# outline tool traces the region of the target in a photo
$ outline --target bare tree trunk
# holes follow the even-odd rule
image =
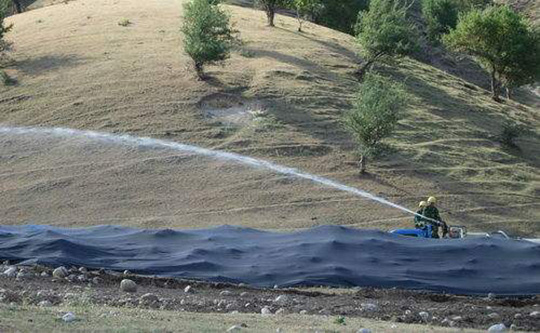
[[[205,78],[203,67],[203,64],[199,63],[195,63],[194,67],[195,67],[196,72],[199,79],[200,80],[205,80],[206,76]]]
[[[20,0],[12,0],[13,3],[15,7],[16,12],[18,13],[22,13],[23,11],[22,6],[20,2]]]
[[[367,158],[363,153],[360,158],[359,164],[360,168],[360,174],[365,174],[366,172],[366,168]]]
[[[507,86],[505,87],[506,93],[506,98],[509,100],[511,100],[513,96],[512,91],[512,89]]]
[[[275,11],[275,8],[271,5],[267,5],[266,10],[267,19],[268,23],[268,26],[272,27],[276,26],[274,24]]]
[[[497,81],[495,73],[495,69],[493,68],[491,72],[491,88],[493,101],[494,100],[498,102],[500,102],[501,101],[499,97],[499,85]]]
[[[302,27],[303,21],[300,13],[298,9],[297,8],[296,12],[298,23],[299,23],[298,32],[302,32]]]

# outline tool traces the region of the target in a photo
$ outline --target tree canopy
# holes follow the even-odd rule
[[[358,17],[357,32],[357,41],[360,47],[360,53],[364,60],[363,68],[359,71],[361,75],[375,62],[385,57],[401,56],[410,54],[416,50],[418,45],[417,43],[418,35],[417,30],[413,24],[407,19],[407,8],[405,4],[399,0],[372,0],[369,7],[369,10],[360,12]]]
[[[449,34],[443,37],[445,44],[450,48],[456,51],[466,53],[475,57],[491,74],[491,87],[493,98],[499,100],[501,81],[508,87],[514,87],[535,82],[540,74],[540,37],[539,30],[529,25],[525,18],[506,6],[496,6],[481,10],[473,10],[461,15],[456,28],[451,30]]]

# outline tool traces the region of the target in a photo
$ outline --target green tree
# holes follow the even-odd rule
[[[360,54],[364,59],[364,63],[358,73],[361,79],[367,70],[376,62],[387,57],[403,56],[413,53],[417,48],[418,33],[415,27],[407,18],[407,6],[399,0],[372,0],[368,11],[363,11],[359,13],[357,27],[357,41],[360,47]]]
[[[399,119],[399,113],[405,106],[406,100],[402,86],[382,76],[371,73],[367,73],[363,82],[361,85],[354,102],[353,108],[344,113],[342,121],[345,128],[353,137],[359,145],[359,150],[361,155],[360,162],[360,172],[364,174],[366,170],[367,158],[375,152],[381,140],[391,135]]]
[[[191,0],[184,5],[184,21],[181,29],[184,35],[183,43],[185,52],[191,57],[194,63],[194,67],[200,79],[204,79],[204,65],[226,60],[229,56],[233,40],[233,32],[230,26],[229,17],[218,5],[219,1],[213,0]]]
[[[426,22],[427,28],[427,33],[430,40],[434,42],[438,41],[441,35],[449,32],[449,30],[455,28],[457,23],[459,10],[458,3],[454,0],[422,0],[422,13]]]
[[[321,0],[321,6],[320,11],[315,14],[314,18],[314,22],[321,25],[353,35],[355,34],[354,28],[357,20],[358,14],[361,10],[366,10],[369,6],[369,0]]]
[[[293,0],[292,4],[296,12],[297,19],[299,23],[298,31],[302,33],[302,27],[306,19],[309,18],[313,19],[322,9],[322,0]]]
[[[268,26],[273,27],[275,26],[274,21],[276,10],[280,7],[286,7],[290,6],[290,0],[255,0],[255,4],[259,7],[264,10],[267,16],[267,18]]]
[[[8,0],[0,0],[0,69],[4,65],[6,53],[10,48],[11,44],[4,39],[6,34],[12,29],[13,25],[11,24],[7,25],[4,20],[8,15],[9,8],[10,6]]]
[[[492,97],[496,102],[500,100],[501,81],[508,86],[513,87],[535,82],[539,78],[540,72],[540,44],[539,30],[532,28],[527,22],[525,18],[505,5],[497,7],[490,7],[484,10],[473,10],[460,16],[457,27],[447,35],[443,36],[443,40],[448,47],[456,51],[466,53],[474,57],[490,72]]]

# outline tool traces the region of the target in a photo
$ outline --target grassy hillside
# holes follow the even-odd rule
[[[350,36],[310,24],[303,35],[296,32],[296,20],[279,16],[276,29],[266,27],[264,13],[248,8],[227,6],[246,45],[222,66],[209,67],[210,81],[197,81],[181,48],[181,1],[80,0],[30,11],[8,19],[16,25],[9,37],[15,42],[15,64],[8,72],[20,82],[17,86],[0,87],[0,123],[21,126],[58,126],[156,137],[263,158],[357,186],[411,208],[428,195],[438,195],[446,221],[485,230],[500,228],[527,234],[540,233],[539,166],[540,160],[539,111],[511,102],[495,104],[484,89],[422,63],[408,59],[378,68],[405,84],[411,96],[410,104],[386,153],[371,168],[368,176],[358,177],[353,144],[339,124],[340,114],[350,106],[357,84],[352,75],[360,60],[356,55],[354,41]],[[203,227],[227,223],[263,228],[297,228],[330,223],[380,228],[411,225],[411,217],[397,210],[327,188],[246,167],[170,152],[65,140],[0,135],[0,188],[2,199],[0,224],[13,224],[32,222],[63,225],[114,224],[160,227]],[[506,150],[493,139],[507,118],[527,124],[534,134],[518,141],[520,149]],[[126,28],[117,24],[124,17],[134,23]]]

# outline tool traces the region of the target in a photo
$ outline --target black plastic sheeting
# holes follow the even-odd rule
[[[226,226],[203,230],[147,230],[113,226],[102,226],[80,229],[57,228],[48,226],[27,225],[23,226],[0,226],[0,260],[14,260],[23,264],[72,265],[119,270],[128,270],[140,274],[240,283],[241,282],[260,287],[312,286],[316,285],[337,286],[361,286],[414,289],[473,295],[492,293],[499,295],[527,295],[540,294],[540,245],[528,241],[485,238],[450,240],[416,239],[389,234],[381,231],[352,229],[338,226],[323,226],[303,231],[285,233],[269,232],[245,228]]]

